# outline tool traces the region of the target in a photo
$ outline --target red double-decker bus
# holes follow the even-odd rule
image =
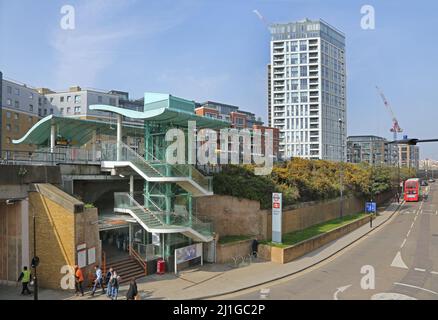
[[[407,202],[415,202],[421,200],[421,192],[420,179],[418,178],[413,178],[406,180],[404,186],[404,200]]]

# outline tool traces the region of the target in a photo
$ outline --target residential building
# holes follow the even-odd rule
[[[413,168],[417,170],[419,169],[420,160],[419,159],[419,147],[414,145],[404,144],[398,144],[398,156],[399,162],[401,167],[404,167]]]
[[[272,104],[272,91],[271,87],[272,83],[271,68],[271,64],[268,64],[267,67],[267,74],[268,82],[267,80],[268,93],[268,97],[267,101],[268,111],[267,117],[268,121],[268,125],[271,125],[272,127],[272,118],[271,114]]]
[[[365,162],[374,165],[391,164],[396,163],[391,161],[392,147],[385,138],[372,135],[364,135],[360,136],[349,136],[347,139],[347,161],[351,163],[358,163]]]
[[[89,110],[88,106],[95,104],[103,104],[115,106],[119,106],[119,95],[96,90],[84,89],[78,86],[72,86],[68,91],[54,92],[45,88],[39,89],[42,94],[44,94],[44,99],[38,110],[39,115],[43,117],[52,114],[59,116],[70,117],[74,117],[82,119],[90,119],[106,121],[111,120],[115,121],[109,113],[105,112]]]
[[[12,140],[20,138],[40,119],[37,112],[39,102],[42,97],[36,89],[15,81],[4,79],[0,72],[1,84],[1,114],[0,119],[1,123],[0,146],[1,150],[0,157],[9,157],[12,152],[17,152],[26,153],[35,149],[32,145],[21,145],[19,146],[12,144]]]
[[[215,118],[231,122],[231,127],[239,129],[249,128],[250,129],[257,129],[261,130],[262,136],[262,153],[264,154],[264,140],[263,136],[268,129],[273,129],[273,152],[275,159],[278,159],[279,141],[279,129],[266,126],[263,125],[263,121],[259,118],[257,119],[254,113],[242,110],[237,106],[217,102],[209,101],[202,103],[198,103],[195,112],[198,115]]]
[[[271,58],[270,69],[271,81],[268,94],[270,97],[270,121],[269,126],[278,128],[280,132],[280,156],[286,158],[297,156],[311,159],[346,160],[346,123],[347,119],[346,94],[345,35],[341,32],[322,20],[316,21],[306,19],[301,21],[282,24],[275,24],[271,26]]]

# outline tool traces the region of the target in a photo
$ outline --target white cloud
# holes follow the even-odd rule
[[[76,23],[76,30],[63,30],[60,26],[54,31],[50,45],[55,50],[54,82],[55,88],[64,88],[70,85],[78,84],[91,87],[95,86],[101,72],[111,67],[120,55],[124,45],[133,40],[144,41],[150,37],[156,36],[173,28],[187,19],[187,11],[194,2],[183,2],[161,12],[154,10],[146,10],[142,7],[143,12],[139,12],[138,7],[139,2],[135,0],[128,1],[116,0],[97,0],[95,1],[87,1],[75,7]]]

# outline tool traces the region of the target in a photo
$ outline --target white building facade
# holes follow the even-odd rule
[[[280,157],[287,159],[293,157],[301,157],[311,159],[323,159],[339,161],[346,161],[346,122],[347,118],[346,105],[345,35],[322,20],[316,21],[306,20],[284,24],[275,24],[271,26],[271,76],[268,96],[270,96],[270,126],[280,129]]]

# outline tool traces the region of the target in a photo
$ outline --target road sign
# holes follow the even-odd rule
[[[365,209],[366,212],[369,213],[376,213],[376,202],[366,202]]]
[[[281,243],[282,241],[282,193],[273,193],[272,196],[272,241],[277,243]]]

